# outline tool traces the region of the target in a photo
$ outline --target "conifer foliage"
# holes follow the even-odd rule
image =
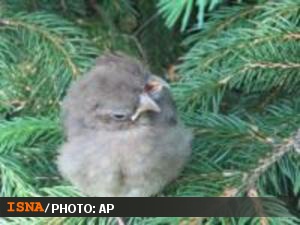
[[[48,0],[39,1],[1,0],[0,5],[0,196],[81,196],[76,190],[60,177],[55,165],[56,152],[64,139],[60,121],[60,103],[70,83],[90,67],[96,56],[109,49],[126,51],[138,57],[148,58],[150,66],[158,67],[157,62],[164,62],[159,71],[167,68],[166,58],[171,59],[177,58],[175,69],[167,72],[180,114],[188,126],[194,131],[193,152],[192,158],[179,178],[167,187],[161,195],[168,196],[288,196],[296,200],[276,209],[289,217],[262,218],[126,218],[126,224],[147,224],[151,225],[166,224],[190,224],[213,225],[227,224],[240,225],[254,224],[267,225],[295,225],[300,223],[299,218],[292,212],[299,211],[300,175],[300,21],[300,0],[254,0],[234,1],[216,0],[182,1],[160,0],[155,3],[156,11],[149,11],[149,1],[122,0],[118,1]],[[118,224],[115,218],[0,218],[0,224],[73,224]],[[151,37],[156,40],[158,36],[163,40],[169,40],[170,47],[165,45],[166,41],[156,43],[158,49],[171,54],[171,45],[175,55],[148,55],[154,52]],[[161,21],[165,22],[164,31],[146,29]],[[153,13],[153,17],[145,20],[142,16]],[[176,44],[171,41],[173,33],[176,37]]]

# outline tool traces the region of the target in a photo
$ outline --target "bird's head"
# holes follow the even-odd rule
[[[152,74],[139,62],[127,56],[121,55],[110,55],[101,56],[97,61],[96,67],[91,70],[88,74],[84,76],[72,86],[65,100],[65,110],[70,118],[74,118],[75,122],[81,123],[83,127],[88,128],[111,130],[122,129],[127,129],[141,125],[149,125],[156,121],[163,120],[166,113],[168,118],[170,115],[175,116],[175,111],[170,93],[168,84],[161,78]]]

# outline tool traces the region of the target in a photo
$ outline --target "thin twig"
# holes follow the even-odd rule
[[[189,218],[185,219],[187,218],[182,219],[179,223],[179,225],[198,225],[202,224],[202,221],[206,218],[204,217],[191,217]]]
[[[251,189],[250,189],[247,194],[248,197],[251,197],[251,199],[254,205],[254,207],[260,218],[259,220],[260,224],[261,225],[269,225],[268,222],[267,218],[264,211],[261,200],[257,197],[259,197],[258,192],[255,188]]]
[[[132,40],[135,44],[142,58],[144,63],[148,64],[149,62],[147,56],[147,55],[144,50],[142,45],[141,45],[139,41],[136,37],[132,35],[122,34],[122,36],[126,37]]]
[[[63,11],[66,12],[67,10],[67,6],[65,0],[60,0],[60,5]]]
[[[116,219],[118,223],[118,225],[125,225],[125,224],[121,217],[116,217]]]
[[[155,14],[151,16],[148,20],[146,20],[144,24],[143,24],[134,32],[133,36],[138,36],[144,29],[146,27],[159,16],[159,13],[155,13]]]
[[[108,13],[98,4],[97,0],[89,0],[89,3],[93,10],[101,17],[103,21],[108,27],[112,29],[113,33],[116,32],[117,32],[118,28],[117,27],[114,23],[112,19]]]

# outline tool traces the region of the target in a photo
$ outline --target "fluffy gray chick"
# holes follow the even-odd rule
[[[176,114],[176,110],[167,83],[160,78],[153,75],[141,65],[141,63],[127,56],[109,54],[99,58],[94,68],[71,86],[63,102],[64,124],[67,137],[66,143],[61,147],[57,164],[62,175],[84,193],[90,196],[109,197],[119,197],[123,196],[134,197],[150,196],[159,193],[165,185],[178,176],[191,152],[190,146],[191,136],[190,132],[183,127]]]

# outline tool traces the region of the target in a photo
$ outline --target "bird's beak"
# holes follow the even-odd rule
[[[162,91],[164,87],[169,88],[169,86],[166,81],[159,77],[154,75],[150,75],[148,78],[144,87],[144,91],[139,97],[139,105],[137,109],[133,115],[132,114],[131,120],[134,121],[139,117],[142,112],[149,111],[160,112],[161,110],[160,108],[154,100],[148,95],[150,95],[150,93],[153,98],[159,98]]]
[[[139,117],[142,112],[149,111],[160,112],[161,110],[160,108],[155,101],[151,99],[149,95],[146,93],[142,93],[139,97],[139,105],[137,109],[133,115],[132,114],[131,120],[134,121]]]

